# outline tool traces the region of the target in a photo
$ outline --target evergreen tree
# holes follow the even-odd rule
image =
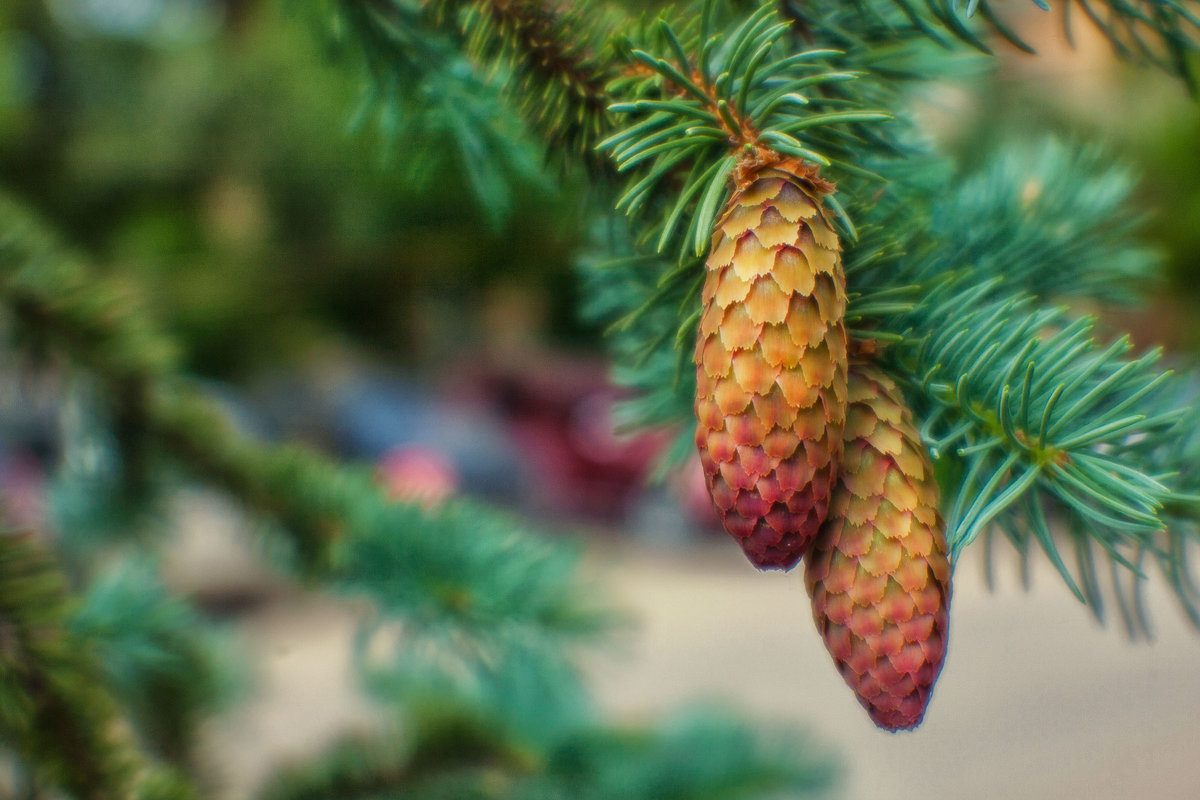
[[[692,2],[630,17],[603,3],[578,7],[532,1],[335,4],[345,31],[380,76],[382,108],[466,156],[497,154],[471,169],[482,176],[503,170],[503,139],[494,130],[471,123],[457,105],[422,102],[432,87],[453,79],[464,91],[482,74],[507,91],[565,170],[583,165],[625,221],[603,218],[582,270],[593,317],[609,322],[619,378],[638,393],[627,409],[629,423],[680,429],[679,455],[697,446],[712,499],[728,530],[757,567],[790,569],[807,553],[822,565],[842,554],[854,567],[810,569],[810,583],[841,574],[837,588],[813,586],[816,618],[845,677],[880,724],[893,729],[918,725],[944,654],[949,575],[940,564],[982,536],[1003,535],[1024,554],[1036,541],[1077,596],[1101,614],[1099,551],[1131,630],[1146,628],[1136,593],[1149,562],[1158,564],[1192,621],[1200,623],[1196,589],[1187,574],[1186,544],[1195,537],[1197,488],[1188,477],[1195,417],[1185,401],[1190,378],[1164,369],[1158,350],[1134,356],[1131,344],[1061,302],[1141,302],[1160,264],[1140,242],[1129,177],[1086,144],[1005,142],[975,174],[962,174],[906,113],[916,89],[964,68],[984,69],[994,46],[1032,50],[1005,21],[1007,10],[992,2]],[[1079,15],[1098,27],[1119,56],[1165,68],[1194,90],[1199,8],[1190,2],[1064,3],[1057,6],[1069,37]],[[938,624],[916,626],[905,593],[932,592],[914,606]],[[438,57],[404,58],[419,30]],[[850,442],[862,442],[880,457],[844,454]],[[1121,568],[1136,576],[1133,602],[1126,597]],[[851,362],[861,364],[858,391],[846,383]],[[487,181],[480,179],[480,203],[493,203]],[[1063,543],[1076,551],[1073,571],[1060,551]]]
[[[1010,143],[963,175],[905,113],[914,90],[1004,46],[1025,48],[996,2],[698,0],[648,16],[614,6],[530,0],[328,0],[318,8],[344,50],[361,53],[370,73],[371,101],[390,135],[425,143],[428,181],[447,158],[462,163],[484,209],[503,217],[514,181],[527,171],[525,133],[543,139],[551,162],[588,177],[596,207],[595,241],[579,261],[593,319],[608,321],[619,379],[638,393],[625,410],[631,423],[678,428],[677,458],[698,446],[714,505],[756,566],[790,568],[803,558],[816,621],[839,668],[877,723],[892,730],[919,725],[945,654],[953,561],[979,538],[1003,537],[1023,553],[1040,547],[1078,597],[1100,614],[1100,576],[1108,571],[1130,630],[1147,625],[1123,585],[1156,565],[1198,627],[1200,595],[1186,568],[1200,503],[1194,375],[1166,370],[1157,351],[1140,355],[1073,308],[1081,301],[1139,303],[1159,263],[1140,242],[1129,176],[1087,145]],[[816,797],[831,783],[828,764],[791,733],[753,731],[731,718],[688,714],[654,729],[614,729],[591,711],[574,660],[579,647],[602,638],[615,620],[579,577],[575,554],[497,511],[462,499],[430,509],[386,500],[365,474],[298,448],[265,445],[236,432],[199,385],[180,371],[175,346],[129,301],[124,282],[99,276],[15,200],[0,201],[0,296],[20,351],[64,360],[95,385],[87,405],[114,437],[120,479],[97,487],[110,528],[134,527],[170,482],[149,476],[183,474],[219,487],[270,522],[298,577],[370,600],[377,617],[359,636],[360,653],[388,625],[403,626],[402,649],[383,668],[359,658],[366,688],[404,722],[396,738],[346,742],[313,763],[280,775],[264,793],[268,797]],[[190,797],[189,722],[218,702],[223,680],[206,633],[136,555],[116,577],[96,577],[80,554],[14,533],[0,537],[0,736],[32,788],[80,797]],[[1121,56],[1166,68],[1193,89],[1200,38],[1200,4],[1193,0],[1057,2],[1062,24],[1096,24]]]

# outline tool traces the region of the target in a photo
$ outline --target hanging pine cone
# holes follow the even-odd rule
[[[943,663],[947,641],[951,573],[942,519],[938,511],[939,492],[927,454],[912,423],[912,416],[895,384],[871,365],[855,362],[850,368],[844,454],[828,520],[807,555],[805,581],[812,600],[815,623],[844,678],[878,726],[892,731],[915,728],[921,721]]]
[[[846,298],[838,238],[824,214],[819,197],[832,188],[798,163],[763,168],[743,167],[737,190],[716,222],[703,291],[703,310],[695,353],[697,367],[696,440],[711,497],[723,519],[725,529],[737,540],[756,567],[789,569],[797,563],[825,520],[840,453],[846,402],[846,337],[843,320]]]

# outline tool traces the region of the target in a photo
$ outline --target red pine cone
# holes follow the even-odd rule
[[[715,225],[703,294],[704,309],[694,356],[697,365],[696,440],[710,494],[729,533],[737,540],[756,567],[790,569],[798,562],[826,518],[840,454],[846,403],[846,337],[843,320],[846,298],[838,238],[822,211],[820,196],[825,184],[781,168],[766,168],[751,174],[729,201]]]
[[[938,511],[939,491],[928,456],[913,425],[912,416],[895,384],[873,366],[856,362],[850,366],[843,460],[828,519],[807,556],[805,578],[812,601],[814,620],[842,675],[878,727],[893,731],[915,728],[922,720],[946,653],[951,577],[943,521]]]

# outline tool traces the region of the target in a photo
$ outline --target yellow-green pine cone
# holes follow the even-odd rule
[[[896,385],[875,367],[854,361],[850,366],[844,453],[828,519],[807,555],[805,577],[816,624],[841,674],[878,727],[894,731],[915,728],[922,720],[946,653],[951,578],[944,524],[938,510],[939,492],[928,455],[913,425],[912,415]]]
[[[826,518],[840,457],[846,405],[847,354],[844,321],[846,297],[838,238],[822,209],[821,195],[826,185],[818,178],[777,166],[753,171],[742,181],[716,222],[702,297],[704,305],[695,352],[697,370],[696,441],[711,496],[727,531],[739,542],[750,561],[759,568],[791,569],[800,559]]]

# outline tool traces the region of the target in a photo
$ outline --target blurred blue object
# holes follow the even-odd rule
[[[528,476],[521,454],[494,412],[486,406],[449,401],[416,384],[399,378],[372,376],[354,379],[339,387],[330,412],[330,433],[337,450],[351,457],[378,462],[397,448],[416,446],[441,455],[453,468],[465,493],[511,503],[523,500]]]

